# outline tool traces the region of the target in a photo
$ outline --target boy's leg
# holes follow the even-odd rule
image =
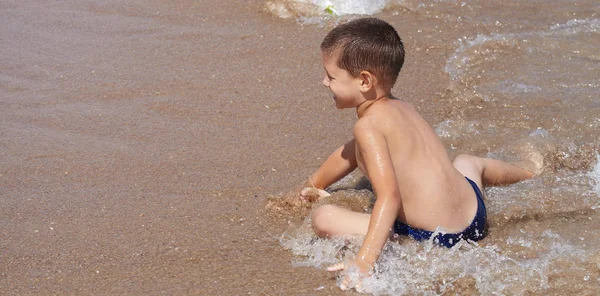
[[[327,204],[319,207],[312,214],[312,225],[315,232],[319,237],[328,237],[340,235],[366,235],[370,221],[370,214],[356,212],[336,206]]]
[[[504,185],[514,183],[533,177],[534,173],[516,166],[499,160],[484,158],[463,154],[456,157],[453,163],[454,167],[465,176],[477,183],[479,187],[490,185]]]

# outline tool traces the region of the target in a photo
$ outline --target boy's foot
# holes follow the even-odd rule
[[[515,151],[519,160],[518,160],[516,165],[522,168],[531,172],[536,176],[543,173],[546,167],[544,159],[544,153],[546,153],[552,149],[552,146],[549,140],[537,137],[530,137],[516,144]]]
[[[544,158],[543,156],[540,152],[536,151],[530,151],[527,156],[523,157],[521,161],[520,167],[531,172],[536,176],[542,174],[544,170]]]

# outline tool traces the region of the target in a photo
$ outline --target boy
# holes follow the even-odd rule
[[[325,237],[353,234],[366,236],[353,264],[365,275],[371,272],[388,238],[393,233],[406,234],[418,240],[429,239],[439,226],[445,233],[436,232],[434,241],[449,248],[462,239],[477,241],[485,235],[486,223],[486,212],[480,189],[485,184],[508,184],[532,177],[534,173],[501,161],[465,155],[461,155],[451,162],[441,141],[432,128],[416,111],[411,105],[393,97],[390,92],[396,80],[404,61],[404,49],[400,38],[394,28],[384,21],[373,18],[363,18],[338,26],[326,36],[321,45],[323,63],[326,74],[322,82],[332,93],[337,108],[357,108],[358,119],[353,129],[354,138],[333,152],[321,166],[309,179],[309,187],[301,190],[302,199],[313,199],[329,195],[324,189],[340,179],[358,167],[371,182],[377,200],[371,214],[354,212],[332,205],[323,205],[312,213],[313,228],[318,236]],[[343,263],[327,268],[331,271],[343,270]],[[347,279],[342,284],[342,290],[348,284]]]

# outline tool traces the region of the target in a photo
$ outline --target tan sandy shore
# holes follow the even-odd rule
[[[0,4],[0,115],[0,234],[0,295],[54,294],[169,295],[186,294],[221,295],[264,294],[340,294],[331,276],[318,269],[292,266],[291,256],[276,240],[288,224],[288,219],[268,216],[263,209],[267,196],[295,188],[319,165],[319,159],[349,137],[354,111],[336,111],[328,91],[320,85],[322,71],[318,46],[328,27],[301,25],[292,20],[282,20],[264,12],[262,1],[114,1],[27,1]],[[439,97],[449,83],[441,70],[456,35],[434,29],[438,22],[408,12],[394,15],[384,13],[380,16],[396,25],[408,49],[407,63],[396,89],[397,95],[412,102]],[[446,106],[427,102],[422,112],[433,122],[440,122]]]

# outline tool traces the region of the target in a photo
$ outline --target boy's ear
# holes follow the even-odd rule
[[[362,92],[367,92],[371,90],[374,86],[376,79],[376,78],[371,72],[367,71],[361,71],[359,75],[360,80],[361,78],[361,83],[360,87]]]

